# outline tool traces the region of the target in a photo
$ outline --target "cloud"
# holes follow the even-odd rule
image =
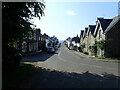
[[[77,14],[75,12],[71,10],[67,10],[66,13],[67,15],[71,16],[75,16]]]

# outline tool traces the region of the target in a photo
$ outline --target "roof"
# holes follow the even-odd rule
[[[88,33],[91,32],[92,36],[95,30],[96,25],[89,25],[88,30],[89,30]]]
[[[75,41],[75,43],[80,43],[80,38],[78,37],[74,37],[73,36],[72,41]]]
[[[95,37],[96,36],[98,31],[98,27],[101,26],[101,27],[103,31],[103,33],[112,21],[112,19],[107,19],[101,18],[97,18],[97,19],[96,23],[97,21],[96,26],[94,33]]]
[[[91,34],[93,34],[95,30],[96,25],[94,25],[90,27]]]
[[[83,37],[84,39],[86,35],[88,30],[88,27],[86,27],[83,34]]]
[[[99,18],[99,21],[103,30],[103,33],[109,25],[111,23],[112,19],[105,19],[101,18],[100,20]]]
[[[88,29],[88,27],[85,28],[85,33],[87,33]]]
[[[83,37],[84,31],[85,30],[81,30],[80,34],[80,38]]]
[[[115,17],[114,17],[112,21],[109,25],[105,31],[106,34],[116,23],[120,20],[120,15],[119,15]]]

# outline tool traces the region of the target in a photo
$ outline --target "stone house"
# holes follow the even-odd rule
[[[45,33],[42,35],[41,33],[40,38],[40,43],[39,41],[40,45],[40,50],[45,51],[46,49],[46,40],[49,36]]]
[[[81,30],[80,33],[80,51],[83,52],[83,44],[82,46],[83,42],[83,38],[84,30]]]
[[[81,38],[80,39],[80,46],[82,50],[83,53],[85,50],[85,30],[83,30],[83,34]]]
[[[112,21],[105,31],[104,33],[105,35],[106,43],[105,52],[106,50],[105,55],[107,57],[109,57],[120,58],[120,15],[119,15],[115,17],[114,17]]]
[[[105,40],[105,36],[104,32],[111,22],[113,20],[111,19],[97,18],[95,32],[94,30],[95,42],[97,45],[97,54],[96,55],[101,57],[102,55],[104,57],[105,56],[104,45]]]
[[[28,31],[29,35],[25,37],[20,41],[16,43],[16,47],[23,55],[28,53],[35,52],[39,50],[39,43],[40,39],[39,41],[40,37],[39,39],[41,32],[41,30],[40,29],[36,29],[33,31],[29,32]]]
[[[96,49],[95,44],[95,40],[94,33],[96,25],[89,25],[88,28],[88,32],[87,33],[88,37],[87,40],[88,38],[87,42],[88,40],[87,45],[88,45],[87,48],[88,46],[88,51],[89,55],[94,56],[95,56],[95,47]]]
[[[87,33],[88,31],[88,27],[86,27],[83,35],[83,45],[84,47],[83,52],[87,52],[88,54],[88,37]]]

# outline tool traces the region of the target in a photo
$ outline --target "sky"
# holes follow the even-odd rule
[[[95,25],[96,23],[96,18],[99,17],[103,17],[107,19],[112,18],[118,15],[118,2],[75,2],[71,1],[73,2],[44,2],[46,3],[45,16],[41,17],[41,19],[35,18],[32,20],[37,27],[35,28],[39,28],[41,29],[41,33],[43,34],[45,33],[52,37],[54,35],[60,40],[64,40],[68,38],[69,37],[74,37],[80,34],[80,30],[84,30],[86,26],[87,28],[89,24],[90,25]]]

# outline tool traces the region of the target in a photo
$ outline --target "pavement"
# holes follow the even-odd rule
[[[91,58],[93,60],[98,60],[106,62],[115,62],[120,63],[120,60],[112,59],[106,59],[108,58],[104,59],[98,59],[98,58],[93,56],[87,55],[78,51],[75,51],[75,53],[83,57],[87,58]]]

